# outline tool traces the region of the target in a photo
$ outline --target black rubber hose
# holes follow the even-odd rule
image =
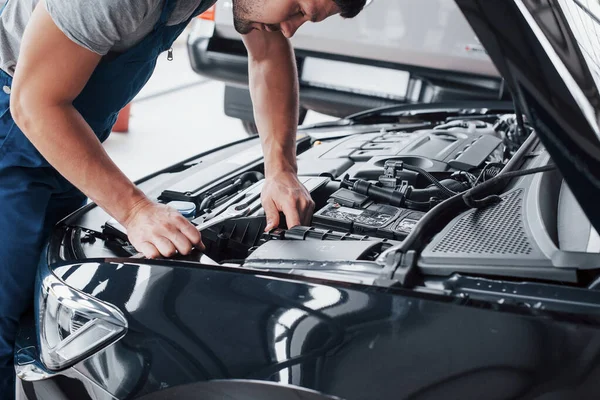
[[[445,198],[441,191],[438,187],[434,185],[423,189],[412,189],[407,195],[407,199],[416,202],[428,202],[432,197],[439,198]],[[468,184],[451,179],[446,179],[440,182],[443,186],[456,193],[464,192],[470,188]]]
[[[457,194],[457,193],[443,185],[440,181],[427,171],[419,167],[409,165],[405,163],[402,167],[407,170],[416,172],[422,175],[426,178],[433,184],[438,187],[443,194],[445,198],[451,197]]]
[[[371,197],[373,200],[398,207],[402,207],[405,199],[404,194],[391,188],[385,188],[379,187],[372,183],[361,179],[359,179],[352,184],[352,190],[358,193]]]
[[[361,179],[351,182],[345,179],[342,183],[350,188],[355,192],[365,195],[378,202],[398,207],[407,207],[415,210],[426,211],[432,207],[431,198],[442,199],[447,198],[447,193],[440,190],[437,184],[424,189],[414,189],[411,187],[406,193],[392,188],[380,187],[370,182]],[[453,193],[456,189],[460,194],[469,188],[468,184],[451,179],[447,179],[441,182],[436,180],[436,182],[448,191]]]
[[[405,200],[405,207],[412,210],[425,212],[430,210],[432,207],[432,201],[420,202],[409,200]]]

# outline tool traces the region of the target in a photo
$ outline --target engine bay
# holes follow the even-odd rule
[[[585,286],[591,283],[595,266],[600,265],[600,239],[583,213],[531,128],[520,122],[515,114],[490,112],[484,109],[448,113],[433,112],[408,118],[406,122],[364,125],[356,127],[311,129],[298,142],[298,175],[316,203],[310,226],[286,227],[284,215],[278,228],[265,232],[266,222],[260,199],[264,176],[260,144],[249,141],[243,149],[216,161],[190,161],[150,179],[145,185],[156,200],[176,208],[196,226],[217,218],[233,206],[243,204],[248,210],[244,216],[224,220],[201,231],[206,251],[172,257],[179,261],[281,271],[338,280],[372,284],[390,281],[406,284],[411,270],[430,278],[429,283],[458,276],[490,277],[564,283]],[[78,258],[135,257],[138,253],[128,241],[126,231],[99,208],[66,220],[65,225],[75,229],[72,256]],[[438,211],[454,201],[453,211]]]

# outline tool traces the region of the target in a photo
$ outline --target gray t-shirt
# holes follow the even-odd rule
[[[45,0],[47,9],[54,22],[66,36],[79,45],[103,56],[112,53],[121,53],[139,43],[153,28],[160,16],[165,0]],[[0,16],[0,68],[13,76],[18,57],[22,36],[34,8],[40,0],[9,0]],[[178,0],[167,25],[175,25],[187,20],[203,0]],[[217,0],[205,0],[213,3]]]

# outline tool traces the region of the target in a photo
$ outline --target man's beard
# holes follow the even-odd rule
[[[232,0],[233,6],[233,11],[234,27],[238,33],[243,34],[247,34],[253,30],[252,22],[247,20],[243,18],[244,15],[248,15],[249,13],[248,5],[244,3],[246,3],[253,0]]]

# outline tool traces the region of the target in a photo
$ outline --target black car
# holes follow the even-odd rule
[[[123,229],[92,203],[62,221],[53,232],[47,256],[48,264],[39,268],[34,311],[22,320],[15,356],[19,396],[30,399],[353,399],[593,399],[600,393],[600,190],[600,67],[598,3],[572,0],[456,0],[513,92],[514,103],[488,101],[382,108],[301,130],[297,140],[299,175],[317,203],[311,226],[280,227],[267,233],[259,199],[264,170],[259,140],[253,137],[184,161],[138,183],[153,198],[177,207],[196,224],[212,220],[235,205],[246,215],[224,220],[202,231],[207,251],[166,260],[138,260]]]

